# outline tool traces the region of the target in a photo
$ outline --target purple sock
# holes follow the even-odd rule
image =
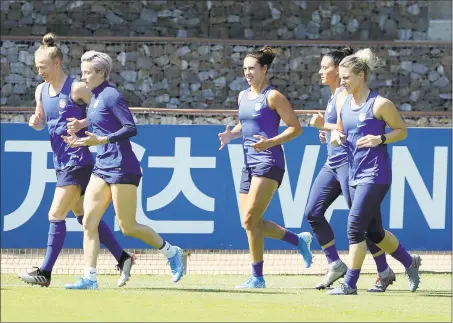
[[[56,261],[63,247],[66,235],[66,224],[65,220],[58,220],[56,221],[50,221],[48,235],[48,240],[46,254],[44,260],[40,269],[51,272]]]
[[[412,264],[412,257],[404,248],[401,244],[399,244],[397,249],[391,254],[392,257],[396,259],[403,264],[405,268],[409,268]]]
[[[253,264],[252,265],[252,276],[255,277],[263,277],[263,261]]]
[[[299,242],[299,237],[297,235],[290,231],[286,230],[285,234],[282,239],[282,240],[287,242],[295,246],[298,246]]]
[[[378,273],[382,273],[383,272],[389,267],[387,262],[385,253],[382,253],[381,255],[374,257],[373,257],[376,264],[377,269]]]
[[[333,245],[328,247],[324,249],[323,250],[324,253],[327,259],[329,264],[340,259],[335,244]]]
[[[105,222],[101,220],[99,224],[98,228],[100,243],[102,243],[109,251],[115,258],[118,262],[120,262],[122,254],[123,254],[123,250],[119,244],[114,236],[112,231]],[[78,221],[81,225],[82,224],[83,216],[84,215],[76,217]]]
[[[353,270],[355,269],[348,269],[345,277],[344,282],[346,284],[350,287],[354,289],[358,288],[356,287],[357,283],[361,270],[362,269]]]

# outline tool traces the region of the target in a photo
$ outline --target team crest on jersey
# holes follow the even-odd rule
[[[65,99],[60,99],[59,102],[59,106],[62,110],[63,109],[65,108],[67,104],[67,100]]]
[[[333,107],[333,105],[329,103],[327,106],[327,112],[329,112],[330,113]]]
[[[359,116],[359,121],[363,122],[365,120],[366,116],[366,114],[364,113],[360,113]]]
[[[254,106],[255,111],[259,111],[262,107],[262,104],[260,103],[255,103],[255,108]]]
[[[98,99],[97,101],[96,99],[93,105],[93,108],[96,109],[99,103]]]

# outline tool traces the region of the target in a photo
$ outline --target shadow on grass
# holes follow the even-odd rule
[[[295,294],[290,292],[282,292],[274,291],[263,289],[255,289],[251,290],[247,289],[219,289],[197,288],[175,288],[167,287],[169,288],[163,287],[134,287],[133,290],[156,290],[174,292],[174,291],[187,292],[210,293],[236,293],[240,294],[243,293],[248,294],[246,293],[253,294]]]
[[[382,295],[388,294],[386,295],[399,294],[415,294],[419,296],[428,297],[452,297],[452,291],[444,290],[427,290],[429,291],[422,290],[418,290],[415,292],[411,292],[407,290],[399,290],[391,289],[393,290],[388,289],[385,293],[376,293]]]

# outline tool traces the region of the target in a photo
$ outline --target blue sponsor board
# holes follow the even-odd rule
[[[242,228],[238,208],[238,191],[243,158],[240,140],[234,141],[220,152],[217,133],[224,131],[224,126],[139,125],[138,136],[132,138],[134,151],[141,162],[143,177],[138,190],[137,218],[138,222],[150,225],[172,243],[188,249],[248,249],[246,235]],[[383,224],[401,240],[405,247],[411,250],[451,250],[452,219],[451,162],[451,129],[409,129],[409,137],[400,143],[389,145],[393,168],[393,184],[382,205]],[[38,132],[23,124],[1,124],[1,238],[2,248],[46,248],[48,224],[48,211],[52,201],[56,180],[48,134],[45,130]],[[311,231],[308,222],[303,215],[311,184],[325,161],[326,147],[319,143],[317,129],[304,128],[303,135],[284,145],[287,170],[282,184],[263,217],[296,232]],[[338,248],[344,250],[348,248],[346,229],[348,209],[341,195],[328,210],[326,216],[333,228]],[[103,218],[115,230],[115,234],[124,248],[148,248],[141,241],[122,235],[115,221],[113,207],[109,206]],[[71,213],[67,220],[66,248],[82,248],[82,228]],[[281,241],[266,239],[265,249],[287,249],[292,247]],[[320,248],[315,242],[313,248]]]

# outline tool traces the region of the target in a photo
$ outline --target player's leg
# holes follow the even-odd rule
[[[100,220],[98,231],[99,231],[99,235],[100,243],[104,245],[112,254],[119,263],[121,263],[122,258],[128,258],[125,256],[129,256],[120,246],[114,236],[112,231],[104,221]],[[72,210],[80,224],[84,223],[83,222],[83,204],[85,191],[88,185],[91,175],[93,167],[84,167],[77,170],[77,176],[81,185],[82,189],[81,196]]]
[[[246,231],[248,240],[252,263],[252,277],[242,285],[238,286],[240,288],[265,288],[265,282],[263,276],[263,265],[264,243],[263,224],[262,217],[272,198],[278,186],[278,182],[269,178],[252,176],[249,190],[245,201],[243,201],[243,219],[243,226]]]
[[[329,264],[329,268],[326,274],[321,281],[314,287],[317,289],[324,289],[328,287],[334,282],[344,276],[347,270],[347,266],[342,262],[338,254],[335,243],[333,230],[325,217],[325,213],[327,209],[338,197],[341,193],[342,189],[340,183],[337,177],[336,171],[324,166],[320,171],[311,188],[304,215],[308,220],[314,234],[324,253]],[[346,175],[346,183],[347,181],[347,173]]]
[[[104,245],[115,258],[119,264],[115,267],[120,271],[120,279],[118,282],[119,287],[123,286],[130,277],[130,272],[135,260],[135,255],[128,253],[122,249],[109,226],[101,219],[98,228],[100,243]],[[81,196],[72,210],[78,221],[81,225],[83,222],[83,203],[85,191],[91,177],[92,167],[83,167],[75,171],[81,187],[82,189]]]
[[[262,228],[264,237],[269,238],[281,240],[285,241],[295,246],[299,253],[300,253],[307,268],[311,266],[312,260],[312,256],[310,248],[312,236],[309,232],[304,232],[296,234],[291,231],[284,228],[277,224],[272,221],[262,219]],[[283,178],[284,174],[284,170],[277,167],[272,167],[260,171],[259,176],[265,177],[277,181],[279,187]],[[244,209],[239,213],[244,214]],[[245,206],[245,202],[241,204]]]
[[[81,190],[79,186],[75,185],[67,185],[66,186],[60,175],[60,181],[57,180],[57,185],[63,185],[56,187],[53,199],[48,216],[50,222],[49,225],[48,238],[46,254],[42,264],[39,268],[37,267],[29,273],[19,273],[19,278],[28,283],[49,287],[51,280],[51,273],[55,263],[63,247],[66,235],[66,216],[76,202]]]
[[[111,201],[111,193],[110,186],[101,178],[93,174],[91,177],[85,193],[83,206],[84,212],[83,224],[84,234],[83,244],[85,268],[83,277],[74,284],[69,284],[65,285],[65,289],[97,289],[97,283],[96,272],[97,258],[100,245],[98,228],[101,218]]]
[[[389,285],[393,284],[394,281],[396,281],[396,277],[394,273],[387,263],[386,256],[385,252],[381,249],[374,243],[367,238],[366,242],[368,250],[370,251],[376,264],[378,277],[377,278],[374,285],[367,292],[385,292]],[[372,220],[368,226],[367,231],[367,237],[372,237],[376,241],[382,241],[385,234],[384,230],[382,226],[382,218],[380,213],[380,209],[378,209],[379,214],[375,217]]]
[[[349,253],[348,269],[343,283],[329,293],[332,295],[348,295],[357,293],[357,283],[366,253],[366,230],[370,229],[369,224],[378,213],[369,211],[379,209],[380,206],[389,188],[389,185],[369,184],[363,185],[359,185],[354,188],[350,189],[352,198],[352,204],[348,218],[348,227]]]
[[[375,243],[380,248],[404,265],[406,271],[406,275],[408,279],[409,286],[409,290],[412,292],[416,291],[420,283],[420,279],[419,268],[421,264],[421,257],[415,254],[413,255],[409,254],[394,235],[390,232],[384,229],[384,237],[380,242],[377,238],[370,236],[368,238]]]
[[[130,275],[131,269],[135,262],[135,254],[130,254],[123,249],[122,249],[109,226],[101,219],[98,229],[100,243],[104,245],[114,257],[118,263],[116,267],[120,272],[120,278],[118,282],[118,287],[124,286],[129,279]],[[72,210],[78,221],[82,226],[83,220],[83,207],[84,195],[82,195]]]
[[[136,218],[137,196],[137,186],[132,184],[112,184],[111,187],[113,204],[120,228],[125,235],[134,237],[161,251],[168,260],[171,269],[173,282],[178,282],[182,277],[184,273],[183,250],[179,247],[173,246],[167,241],[163,240],[161,236],[148,226],[137,223]]]

